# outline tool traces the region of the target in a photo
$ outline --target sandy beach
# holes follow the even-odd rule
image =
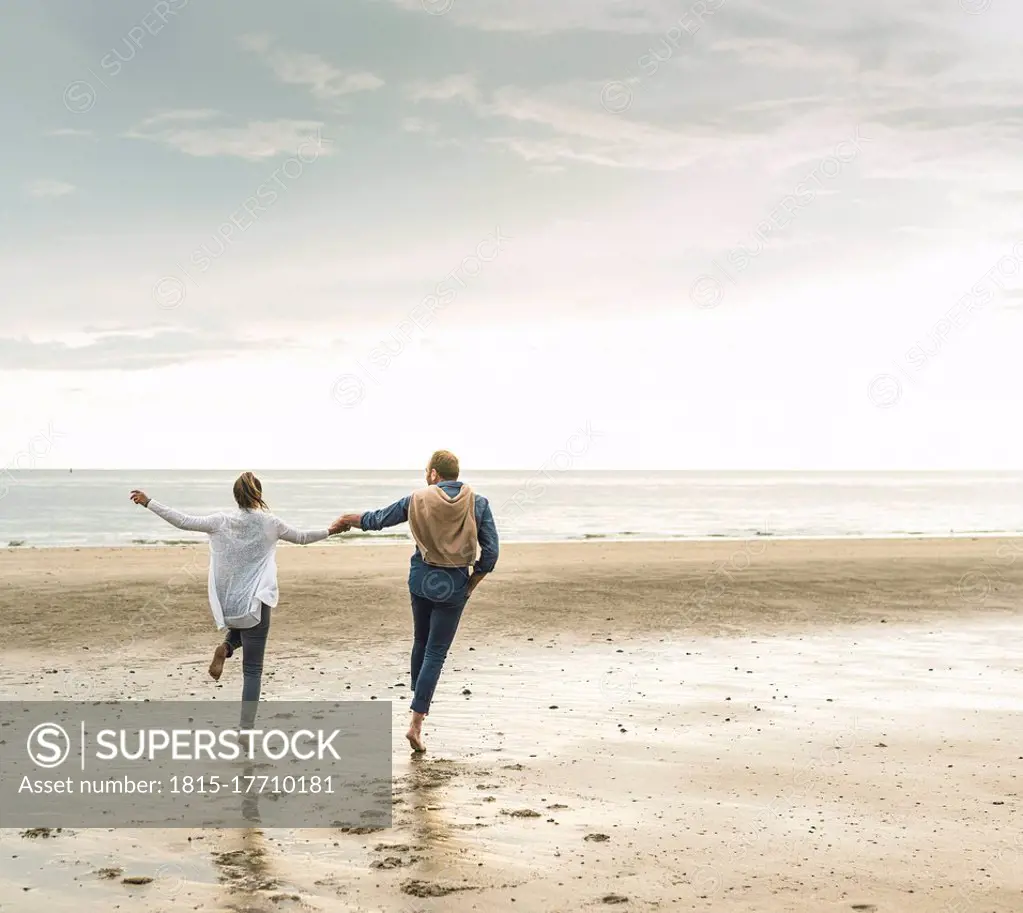
[[[263,695],[267,701],[346,698],[393,701],[394,826],[368,835],[324,830],[77,830],[36,836],[0,829],[0,912],[77,911],[463,911],[560,913],[600,910],[1017,912],[1023,908],[1023,743],[1017,734],[1023,699],[1023,539],[747,541],[506,545],[497,571],[473,597],[447,664],[427,729],[429,754],[412,761],[404,741],[410,623],[406,587],[408,546],[282,547],[279,552],[281,603],[273,618]],[[205,600],[206,548],[0,550],[0,609],[4,640],[0,694],[5,700],[235,699],[241,688],[237,663],[215,684],[204,668],[217,638]],[[122,883],[135,875],[154,879],[143,886]]]

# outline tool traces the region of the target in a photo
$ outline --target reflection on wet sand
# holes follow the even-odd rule
[[[213,859],[223,891],[221,901],[223,908],[241,913],[262,913],[275,908],[272,896],[268,897],[266,892],[276,891],[280,882],[271,874],[266,845],[262,831],[254,828],[224,831],[224,839],[220,851],[213,853]]]
[[[414,756],[409,763],[409,771],[405,779],[406,804],[411,815],[410,827],[414,835],[430,849],[440,849],[451,835],[451,824],[440,813],[443,809],[438,803],[442,798],[436,791],[457,774],[453,761],[429,760],[422,756]]]
[[[253,825],[261,823],[259,811],[259,802],[260,794],[258,790],[245,790],[242,794],[241,809],[242,817]],[[256,775],[256,768],[252,765],[246,765],[243,774],[243,783],[252,783]]]
[[[409,829],[412,839],[412,855],[408,862],[415,866],[412,875],[401,882],[402,894],[420,898],[444,897],[458,892],[479,890],[480,886],[471,883],[460,862],[468,850],[464,840],[458,838],[454,822],[445,811],[445,803],[448,797],[443,789],[460,773],[459,765],[449,760],[433,760],[416,754],[409,760],[409,769],[401,787],[395,791],[396,798],[403,799],[406,812],[402,816],[401,826]]]

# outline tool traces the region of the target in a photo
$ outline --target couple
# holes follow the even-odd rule
[[[141,490],[131,491],[131,499],[180,529],[204,532],[210,536],[209,601],[218,629],[228,631],[224,642],[217,647],[208,673],[219,681],[225,662],[241,647],[243,655],[243,704],[254,709],[260,695],[264,652],[270,626],[271,610],[279,602],[275,553],[278,539],[303,546],[352,529],[378,530],[408,521],[416,546],[408,576],[414,627],[411,661],[412,717],[407,738],[414,751],[425,752],[422,730],[447,653],[453,641],[466,601],[487,573],[495,568],[499,550],[498,535],[488,501],[459,480],[459,459],[448,451],[435,451],[426,469],[427,486],[383,509],[341,516],[327,529],[299,532],[272,514],[263,498],[261,482],[249,471],[237,478],[233,491],[238,510],[204,516],[187,516],[149,497]]]

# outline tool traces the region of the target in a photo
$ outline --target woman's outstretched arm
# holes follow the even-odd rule
[[[142,490],[132,490],[130,497],[133,502],[146,507],[172,525],[182,530],[203,532],[211,535],[221,524],[223,520],[223,514],[216,514],[205,516],[189,516],[149,498]]]
[[[328,536],[347,531],[351,527],[339,519],[328,528],[324,530],[308,531],[301,531],[294,528],[275,516],[274,519],[277,525],[277,534],[279,539],[295,544],[302,545],[310,544],[327,538]]]

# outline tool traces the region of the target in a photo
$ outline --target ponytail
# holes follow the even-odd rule
[[[265,510],[269,509],[262,496],[262,487],[259,479],[251,472],[244,472],[234,483],[233,493],[237,504],[240,508],[250,510]]]

